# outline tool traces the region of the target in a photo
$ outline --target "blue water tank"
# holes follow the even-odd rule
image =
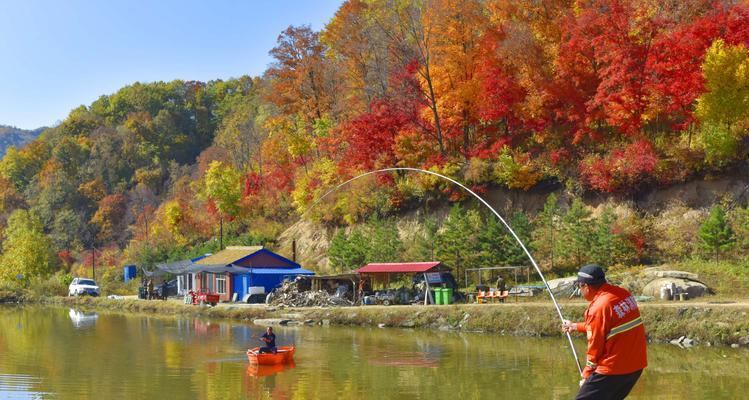
[[[124,270],[124,281],[127,282],[132,279],[136,279],[137,270],[135,265],[128,265],[123,268]]]

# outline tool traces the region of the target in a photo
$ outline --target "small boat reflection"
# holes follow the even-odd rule
[[[248,366],[246,371],[248,376],[256,377],[260,377],[271,376],[282,372],[286,370],[295,368],[295,363],[292,361],[286,364],[265,365],[251,364]]]
[[[69,309],[69,316],[73,324],[76,329],[86,329],[95,326],[96,322],[98,318],[98,314],[94,312],[85,312],[73,309]]]

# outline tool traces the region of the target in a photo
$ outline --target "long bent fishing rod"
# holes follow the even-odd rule
[[[509,231],[527,256],[543,282],[548,291],[560,319],[564,324],[564,318],[559,305],[550,287],[537,263],[523,243],[514,231],[501,215],[481,197],[463,184],[449,177],[432,171],[408,167],[392,167],[366,172],[356,176],[344,182],[329,190],[311,204],[304,213],[300,214],[300,219],[317,205],[321,201],[329,195],[337,190],[353,181],[366,176],[385,172],[408,171],[430,174],[446,180],[460,187],[468,192],[493,212],[493,213]],[[569,332],[565,332],[567,338],[579,372],[582,376],[582,369],[571,336]]]

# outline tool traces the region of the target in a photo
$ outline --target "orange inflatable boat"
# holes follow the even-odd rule
[[[248,359],[251,364],[266,365],[274,365],[292,363],[295,350],[295,346],[277,346],[277,353],[259,353],[259,347],[247,350]]]

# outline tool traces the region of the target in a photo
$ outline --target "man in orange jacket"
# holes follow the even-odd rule
[[[645,332],[636,301],[626,289],[606,283],[605,274],[600,266],[592,264],[582,267],[578,274],[577,282],[584,297],[590,303],[584,314],[584,322],[578,323],[564,321],[563,328],[564,332],[586,332],[588,346],[582,384],[575,400],[590,399],[625,399],[639,378],[643,370],[647,365],[646,342]]]

